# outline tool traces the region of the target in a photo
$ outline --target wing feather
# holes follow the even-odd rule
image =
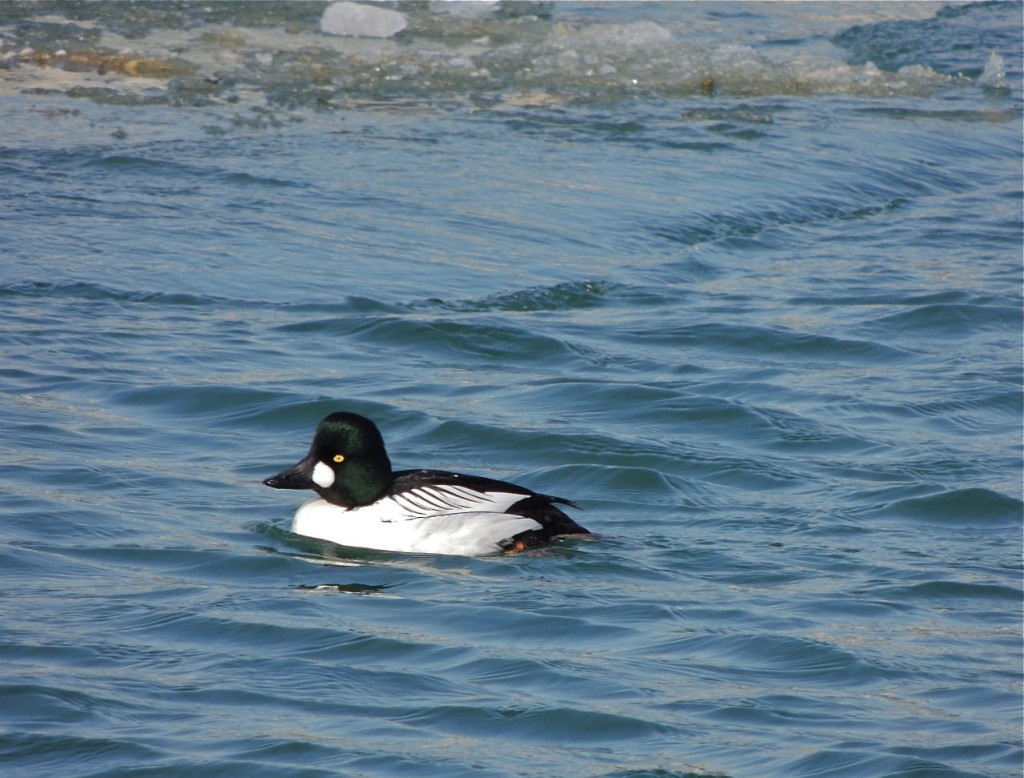
[[[395,480],[391,495],[387,498],[407,513],[409,518],[421,518],[427,516],[470,512],[493,513],[504,513],[509,507],[534,493],[520,487],[497,480],[440,471],[419,470],[415,471],[402,471],[395,474]]]

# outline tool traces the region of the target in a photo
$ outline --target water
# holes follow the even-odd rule
[[[659,776],[1010,776],[1021,775],[1021,4],[525,4],[460,16],[428,4],[401,6],[410,24],[397,40],[329,39],[318,31],[323,4],[6,3],[0,9],[0,81],[3,281],[0,285],[0,555],[0,754],[4,775]],[[301,495],[269,491],[259,481],[303,454],[317,419],[336,408],[366,413],[381,425],[396,467],[432,466],[505,478],[580,501],[579,521],[602,536],[517,556],[474,559],[339,549],[287,533]]]

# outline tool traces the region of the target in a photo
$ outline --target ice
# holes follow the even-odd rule
[[[499,8],[500,4],[498,0],[441,0],[429,3],[430,12],[448,14],[449,16],[468,19],[485,17],[494,15]]]
[[[623,24],[611,24],[591,25],[580,32],[579,37],[591,45],[616,49],[632,49],[663,44],[672,40],[671,32],[657,23],[649,21],[641,21]]]
[[[985,88],[1003,90],[1010,88],[1010,84],[1006,76],[1005,65],[1004,61],[1000,55],[992,51],[982,73],[977,80],[977,84]]]
[[[334,35],[356,37],[390,38],[406,28],[407,22],[405,15],[399,12],[383,8],[345,1],[332,4],[325,11],[321,19],[321,32]]]

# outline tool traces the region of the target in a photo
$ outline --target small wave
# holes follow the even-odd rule
[[[865,203],[853,203],[834,198],[818,197],[787,203],[784,207],[730,212],[696,213],[681,223],[665,223],[652,225],[650,232],[656,237],[689,247],[711,242],[738,238],[745,239],[761,236],[770,231],[833,221],[846,221],[868,219],[897,210],[907,202],[903,197],[897,197]]]
[[[0,297],[17,298],[61,298],[94,301],[104,301],[138,303],[156,303],[170,306],[199,307],[219,304],[224,299],[208,296],[183,293],[151,292],[122,290],[88,282],[22,282],[0,286]]]
[[[857,683],[872,684],[891,676],[891,672],[866,662],[847,651],[822,642],[784,635],[765,634],[761,635],[723,635],[681,638],[654,648],[654,652],[664,652],[678,658],[685,657],[687,664],[714,667],[716,672],[739,678],[758,677],[814,679],[825,682],[830,681],[844,686]]]
[[[933,776],[937,778],[982,778],[983,774],[972,770],[970,772],[956,768],[957,758],[950,763],[938,761],[932,758],[921,758],[912,755],[880,754],[869,749],[842,744],[842,747],[829,748],[794,758],[784,765],[781,774],[811,778],[829,778],[836,775],[863,776],[886,776],[890,778],[919,778],[923,776]],[[911,751],[917,751],[921,749],[905,749]]]
[[[275,409],[291,395],[279,392],[254,389],[232,385],[208,384],[183,385],[179,383],[126,388],[112,393],[111,400],[116,404],[127,407],[152,409],[175,418],[203,418],[230,421],[246,420],[250,422],[256,422],[278,413]]]
[[[564,340],[503,321],[440,319],[425,320],[406,317],[382,317],[369,321],[343,321],[324,325],[326,331],[351,336],[356,342],[387,348],[398,342],[405,353],[410,349],[419,353],[422,359],[432,362],[457,363],[472,361],[475,365],[482,358],[504,364],[509,361],[522,365],[533,363],[551,364],[551,360],[560,360],[567,363],[575,362],[580,357]]]
[[[959,600],[991,600],[995,608],[1004,603],[1015,603],[1019,605],[1024,597],[1019,589],[997,584],[943,580],[903,586],[895,586],[871,590],[870,594],[875,597],[882,597],[895,603],[905,603],[909,601],[942,601],[947,603]]]
[[[951,490],[928,496],[903,499],[887,505],[886,513],[922,522],[958,525],[966,527],[1019,526],[1024,515],[1024,502],[1017,498],[1008,496],[986,488],[973,487]]]
[[[1000,390],[993,387],[987,387],[983,390],[974,392],[965,398],[945,398],[911,403],[904,407],[904,412],[912,412],[932,422],[941,428],[954,428],[961,432],[980,435],[991,435],[994,417],[1002,416],[1010,424],[1017,424],[1024,414],[1023,398],[1018,388]]]
[[[167,759],[167,755],[158,748],[142,744],[137,739],[79,735],[54,735],[36,731],[26,732],[10,728],[4,733],[3,744],[5,771],[10,770],[12,775],[18,775],[21,769],[25,769],[24,775],[59,774],[67,769],[70,761],[83,771],[95,766],[94,775],[110,774],[109,766],[120,761],[127,765],[139,765]],[[24,697],[10,694],[6,688],[0,688],[6,702],[24,718],[30,709],[26,706]],[[66,711],[55,710],[43,721],[69,721]]]
[[[1015,332],[1020,330],[1024,317],[1018,307],[997,304],[959,303],[931,303],[879,317],[866,326],[873,330],[913,332],[922,337],[961,340],[966,339],[981,331]]]
[[[671,733],[670,727],[627,715],[565,707],[552,707],[534,710],[511,708],[500,709],[475,706],[455,706],[449,705],[414,711],[398,720],[416,726],[464,736],[514,738],[520,742],[543,743],[585,742],[600,743],[647,738]]]
[[[875,364],[903,360],[908,357],[908,352],[873,341],[847,339],[797,332],[783,329],[743,325],[715,324],[696,324],[673,327],[654,332],[647,329],[629,331],[628,340],[668,345],[688,346],[718,353],[725,351],[763,355],[765,359],[774,358],[838,359]]]
[[[481,298],[450,301],[432,299],[412,305],[414,310],[431,307],[460,312],[506,311],[511,312],[552,312],[592,308],[601,305],[606,297],[619,287],[611,282],[585,280],[577,282],[570,282],[499,293]]]
[[[872,105],[857,109],[859,113],[885,118],[912,121],[926,120],[931,121],[947,121],[958,125],[966,123],[980,123],[1003,124],[1016,120],[1019,113],[1013,108],[988,107],[981,110],[961,108],[940,110],[901,106],[880,106]]]

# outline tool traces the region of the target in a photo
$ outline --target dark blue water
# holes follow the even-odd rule
[[[0,760],[4,775],[645,776],[1020,776],[1022,767],[1021,220],[1021,4],[528,4],[459,17],[435,6],[401,5],[410,27],[393,41],[329,38],[318,31],[323,4],[10,3],[0,8],[0,390]],[[381,425],[396,467],[435,467],[505,478],[580,502],[579,521],[601,536],[510,557],[470,558],[395,554],[330,546],[287,532],[301,495],[267,490],[259,481],[299,458],[321,416],[341,408],[369,415]]]

